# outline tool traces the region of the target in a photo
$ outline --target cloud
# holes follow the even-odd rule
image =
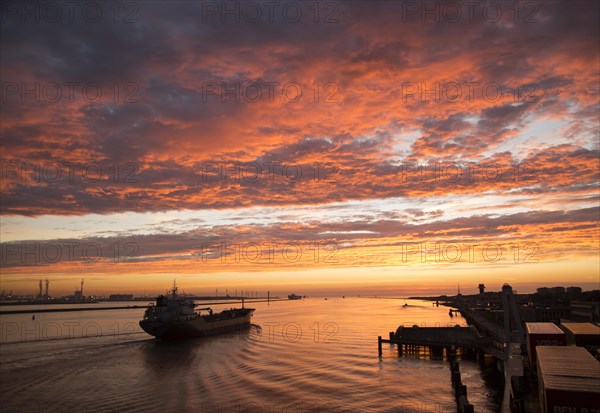
[[[194,210],[222,210],[313,205],[316,211],[327,211],[334,203],[359,201],[388,202],[399,199],[415,201],[404,211],[383,212],[377,221],[358,210],[354,221],[289,223],[285,209],[268,224],[219,227],[219,236],[241,237],[246,242],[261,238],[333,241],[351,244],[383,249],[401,242],[397,235],[459,237],[539,236],[556,246],[574,236],[598,240],[592,228],[598,213],[583,208],[597,196],[598,170],[598,3],[584,1],[531,3],[535,8],[513,13],[523,3],[501,2],[502,17],[494,22],[482,12],[491,2],[479,2],[472,21],[464,8],[458,22],[408,9],[407,2],[337,2],[332,16],[322,9],[318,19],[308,7],[294,24],[277,10],[272,20],[263,14],[259,22],[229,20],[219,13],[207,15],[206,2],[186,2],[178,7],[162,2],[141,2],[133,23],[106,18],[95,24],[77,18],[75,22],[24,21],[21,13],[5,15],[0,34],[2,84],[0,211],[3,218]],[[192,233],[160,234],[131,239],[148,249],[143,259],[183,257],[197,242]],[[466,212],[481,208],[481,216],[450,217],[444,203],[459,197],[479,198],[483,194],[499,198],[496,206],[464,205]],[[535,136],[545,146],[535,147],[523,131],[550,120],[562,122],[553,136]],[[413,204],[441,199],[435,213],[420,211]],[[218,236],[203,234],[200,238],[211,240]]]
[[[595,245],[590,236],[597,230],[598,206],[572,211],[533,211],[495,216],[491,214],[476,215],[444,220],[440,210],[430,213],[409,209],[399,214],[383,213],[360,219],[349,218],[338,222],[310,221],[306,222],[282,221],[271,224],[210,225],[200,222],[196,229],[174,232],[161,232],[159,228],[148,234],[125,233],[111,236],[37,241],[6,242],[1,244],[3,267],[9,270],[20,267],[34,267],[34,271],[47,267],[54,270],[75,265],[86,265],[92,269],[96,266],[139,266],[145,263],[168,263],[176,259],[183,268],[186,262],[190,271],[199,262],[212,262],[214,270],[225,270],[229,265],[224,259],[224,255],[245,253],[249,250],[284,251],[291,248],[309,250],[316,245],[344,250],[341,255],[345,257],[378,255],[376,251],[382,248],[393,248],[424,243],[462,243],[466,245],[487,245],[500,243],[507,251],[510,245],[533,243],[543,248],[547,258],[558,256],[564,242],[568,242],[572,251],[584,256],[595,254]],[[271,260],[273,267],[280,268],[297,263]],[[245,264],[259,265],[265,263],[258,261]],[[425,216],[432,218],[425,222],[420,219]]]

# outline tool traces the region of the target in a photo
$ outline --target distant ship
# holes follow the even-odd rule
[[[161,295],[156,298],[156,304],[152,303],[146,310],[142,319],[139,323],[140,327],[147,333],[158,338],[176,338],[199,337],[207,335],[219,334],[248,327],[255,309],[245,308],[237,309],[225,310],[219,313],[214,313],[210,307],[196,309],[195,302],[191,299],[177,294],[177,288],[175,282],[169,295]],[[200,314],[204,310],[208,314]]]
[[[302,299],[302,296],[301,296],[294,294],[290,294],[289,296],[288,294],[288,299],[291,300],[297,300]]]

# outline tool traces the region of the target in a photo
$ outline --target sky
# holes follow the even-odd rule
[[[553,285],[600,288],[599,130],[599,3],[592,1],[499,1],[457,2],[375,1],[219,2],[186,0],[113,2],[2,2],[0,33],[2,96],[0,119],[1,175],[0,183],[1,291],[36,295],[38,280],[49,279],[51,295],[71,294],[84,277],[87,294],[163,292],[176,278],[180,289],[195,293],[257,293],[423,295],[475,291],[479,282],[496,291],[507,281],[522,293]]]

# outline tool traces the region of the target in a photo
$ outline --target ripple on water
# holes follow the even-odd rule
[[[0,401],[4,411],[35,410],[35,406],[43,406],[43,411],[238,411],[261,411],[277,413],[285,411],[307,411],[318,406],[322,411],[367,412],[394,412],[419,408],[423,411],[451,411],[455,409],[447,363],[412,356],[398,357],[395,348],[385,347],[381,359],[377,354],[377,335],[385,336],[401,324],[442,324],[448,321],[447,311],[424,304],[420,307],[401,308],[404,301],[364,299],[331,300],[288,303],[257,304],[253,327],[246,331],[217,337],[170,342],[131,336],[126,339],[71,340],[40,343],[25,343],[3,346],[0,379],[2,386]],[[470,389],[470,400],[478,411],[497,411],[499,392],[493,385],[492,373],[484,373],[481,365],[465,361],[461,363],[461,372]],[[299,334],[282,334],[282,328],[292,324]],[[460,317],[451,321],[462,323]],[[94,317],[92,311],[85,317]]]

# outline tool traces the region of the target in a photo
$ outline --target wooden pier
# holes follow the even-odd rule
[[[446,350],[446,357],[450,365],[451,379],[458,413],[474,413],[474,407],[469,402],[467,396],[467,386],[462,383],[456,352],[459,347],[462,352],[473,352],[480,351],[480,345],[487,341],[478,334],[476,329],[472,327],[422,327],[414,326],[409,328],[400,326],[396,332],[389,332],[389,339],[384,339],[379,335],[378,340],[378,347],[379,355],[382,356],[382,343],[397,344],[399,357],[404,353],[420,353],[422,349],[428,350],[431,357],[438,358],[443,358],[443,351]]]
[[[432,356],[442,356],[444,348],[450,349],[451,347],[475,351],[479,350],[482,344],[487,344],[490,340],[480,336],[475,328],[471,327],[417,327],[419,326],[407,327],[401,326],[394,332],[389,332],[389,339],[378,338],[378,343],[379,355],[382,355],[382,343],[396,344],[398,347],[398,354],[402,355],[403,351],[409,351],[415,348],[424,347],[428,350]]]
[[[462,327],[458,325],[451,327],[420,327],[416,325],[409,327],[400,326],[395,332],[389,332],[389,339],[378,338],[378,355],[382,356],[382,344],[387,343],[397,346],[398,357],[404,352],[421,354],[422,350],[434,358],[442,358],[445,349],[447,358],[451,365],[452,380],[455,391],[458,412],[469,412],[473,411],[466,398],[466,389],[460,381],[460,374],[456,358],[456,350],[460,350],[462,354],[474,352],[479,356],[486,354],[492,355],[502,363],[505,379],[504,396],[502,406],[502,413],[510,413],[512,382],[518,384],[523,379],[522,347],[525,342],[525,338],[516,302],[510,285],[506,284],[502,286],[503,324],[498,324],[486,316],[485,312],[459,305],[457,309],[449,308],[449,314],[452,318],[458,313],[467,320],[469,327]]]

